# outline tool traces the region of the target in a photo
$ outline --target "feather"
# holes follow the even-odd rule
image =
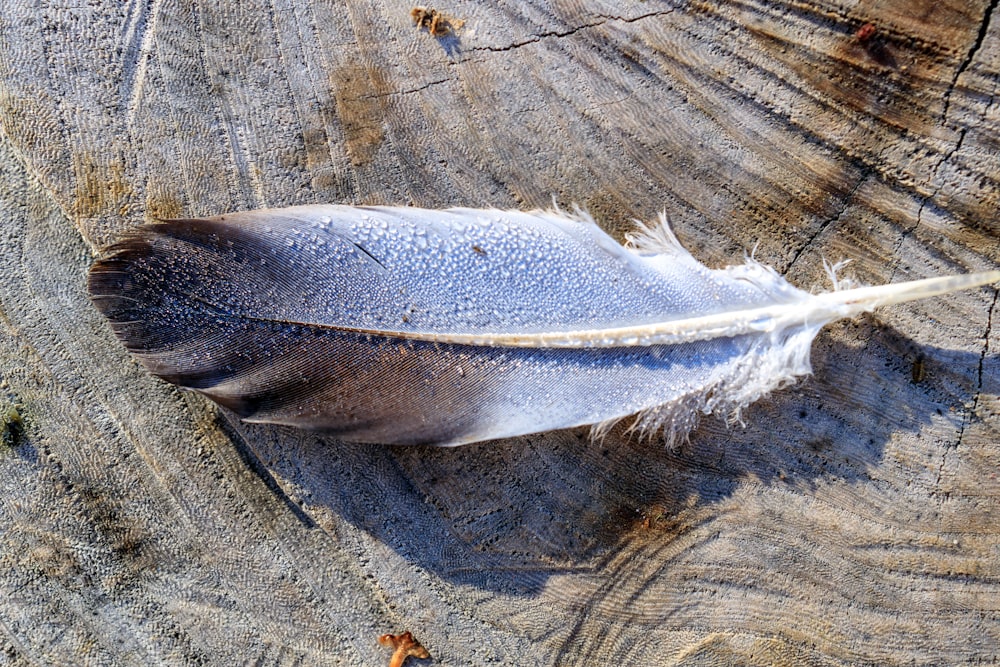
[[[599,429],[635,413],[637,429],[663,432],[669,441],[688,433],[702,413],[734,413],[770,391],[809,371],[809,347],[824,323],[885,305],[1000,281],[999,271],[810,295],[792,286],[773,270],[754,261],[720,270],[708,269],[682,248],[663,219],[654,227],[641,226],[626,249],[605,234],[583,213],[376,207],[316,206],[236,213],[207,219],[174,220],[142,226],[111,248],[91,269],[88,285],[94,302],[130,351],[156,376],[202,393],[246,419],[326,431],[348,440],[377,443],[454,445],[589,424]]]

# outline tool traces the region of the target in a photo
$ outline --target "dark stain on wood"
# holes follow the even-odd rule
[[[642,518],[639,525],[643,530],[660,529],[664,531],[673,520],[673,516],[671,512],[661,504],[654,503],[642,514]]]
[[[918,353],[914,358],[911,367],[911,382],[915,384],[922,382],[927,376],[925,357],[922,353]]]
[[[148,197],[146,205],[146,217],[157,220],[166,220],[180,217],[183,212],[183,203],[178,197],[153,195]]]
[[[302,138],[305,157],[305,162],[303,166],[308,170],[313,171],[318,167],[328,163],[329,159],[329,140],[325,128],[318,126],[303,129]]]
[[[117,502],[108,497],[101,488],[90,486],[78,486],[74,485],[82,505],[86,508],[83,513],[93,522],[94,526],[104,537],[111,551],[130,564],[129,569],[138,574],[154,561],[148,551],[149,544],[143,531],[138,524],[133,522],[128,515],[121,512]]]
[[[125,180],[125,165],[117,161],[105,163],[89,155],[83,154],[76,157],[73,166],[76,184],[72,209],[73,215],[79,218],[91,218],[106,214],[127,215],[129,201],[134,192],[132,186]]]
[[[619,194],[608,189],[604,189],[597,192],[584,201],[583,207],[605,231],[619,242],[624,242],[626,234],[635,230],[636,226],[634,220],[635,216],[631,207],[626,204]]]
[[[331,78],[337,116],[340,120],[346,143],[346,150],[353,166],[362,166],[372,162],[385,138],[385,131],[383,125],[386,109],[386,80],[383,74],[376,70],[371,70],[359,64],[348,64],[334,71]]]

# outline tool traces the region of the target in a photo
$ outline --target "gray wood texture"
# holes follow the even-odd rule
[[[0,2],[0,414],[0,664],[385,665],[389,656],[377,636],[410,630],[433,656],[421,665],[727,664],[900,665],[995,664],[1000,658],[1000,340],[994,289],[898,307],[827,327],[814,345],[814,376],[751,407],[742,427],[709,419],[675,451],[617,430],[599,442],[580,429],[447,450],[351,445],[284,428],[244,425],[205,400],[156,381],[133,362],[87,299],[84,274],[98,250],[146,219],[315,202],[531,207],[578,202],[616,235],[665,209],[684,244],[710,266],[739,261],[748,248],[805,289],[827,286],[821,260],[853,259],[847,273],[870,284],[999,266],[1000,20],[996,0],[646,1],[450,2],[436,8],[466,22],[456,34],[437,38],[412,26],[409,4],[392,0],[145,0],[41,3]]]

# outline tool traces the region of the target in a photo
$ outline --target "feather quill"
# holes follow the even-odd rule
[[[754,261],[720,270],[708,269],[681,247],[663,218],[657,227],[641,226],[626,249],[605,234],[583,213],[377,207],[315,206],[245,212],[204,219],[174,220],[142,226],[111,248],[90,270],[89,287],[93,300],[125,345],[151,372],[175,384],[198,391],[250,421],[277,423],[330,432],[347,440],[399,444],[454,445],[588,424],[601,428],[633,413],[637,429],[660,431],[670,440],[688,433],[702,413],[734,413],[770,391],[810,371],[808,348],[823,324],[888,304],[922,298],[1000,281],[996,271],[812,295],[792,286],[773,270]]]

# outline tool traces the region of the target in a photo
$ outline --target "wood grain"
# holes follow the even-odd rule
[[[631,223],[666,210],[683,242],[711,266],[738,261],[749,248],[805,289],[824,285],[823,259],[851,258],[851,275],[870,284],[999,266],[1000,20],[996,0],[913,0],[685,2],[662,0],[453,3],[436,8],[466,22],[456,34],[436,38],[412,25],[409,4],[385,0],[197,2],[174,0],[40,4],[17,0],[0,6],[0,414],[8,414],[0,454],[0,653],[5,664],[238,664],[383,665],[390,656],[377,637],[410,630],[438,664],[830,664],[926,665],[995,663],[1000,655],[1000,364],[995,289],[899,307],[828,327],[813,346],[815,376],[748,409],[743,427],[709,420],[676,452],[617,430],[599,442],[576,430],[447,450],[352,445],[280,428],[252,426],[147,376],[126,354],[85,296],[85,272],[100,249],[143,220],[315,202],[530,207],[579,202],[619,237]]]

